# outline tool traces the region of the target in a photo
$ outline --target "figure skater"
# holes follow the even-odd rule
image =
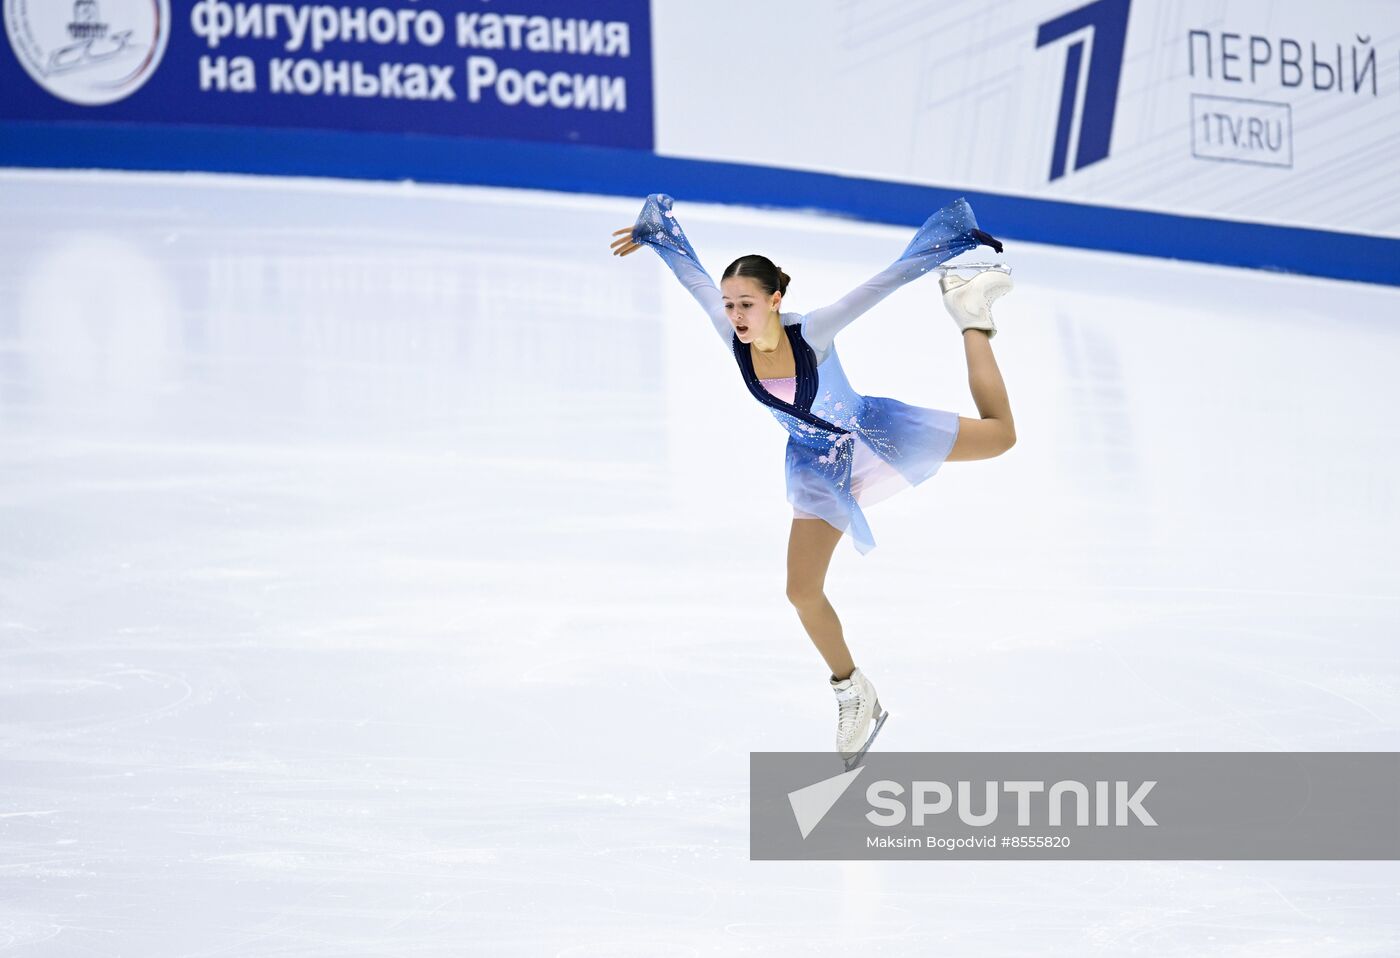
[[[789,433],[786,456],[787,497],[794,509],[787,555],[787,596],[831,672],[830,684],[838,700],[837,748],[848,770],[861,760],[887,717],[872,683],[854,663],[836,613],[824,593],[825,576],[837,542],[846,533],[862,555],[876,545],[861,508],[929,478],[945,460],[975,460],[999,456],[1015,444],[1015,431],[1007,393],[989,342],[996,332],[989,306],[1012,286],[1007,267],[981,265],[972,279],[964,279],[940,264],[983,243],[1000,253],[1003,245],[979,229],[967,201],[959,199],[930,216],[895,262],[832,305],[802,315],[779,310],[791,278],[763,255],[744,255],[726,267],[719,290],[704,269],[674,215],[670,196],[651,194],[634,226],[614,231],[613,255],[625,256],[645,245],[653,247],[702,307],[736,361],[749,392],[768,408]],[[962,332],[971,389],[980,419],[855,393],[846,378],[832,342],[836,333],[902,285],[934,269],[940,270],[944,304]]]

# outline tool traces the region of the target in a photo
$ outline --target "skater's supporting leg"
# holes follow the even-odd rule
[[[849,677],[854,669],[854,664],[845,642],[840,621],[824,593],[824,580],[833,552],[843,533],[822,519],[793,518],[788,550],[787,596],[794,606],[804,627],[835,677],[840,680]]]
[[[959,434],[947,458],[951,461],[985,459],[1001,455],[1014,445],[1016,437],[1008,395],[993,353],[989,338],[985,332],[969,328],[963,335],[969,374],[969,385],[981,419],[959,417]]]

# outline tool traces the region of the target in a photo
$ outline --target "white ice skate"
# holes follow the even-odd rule
[[[991,314],[991,305],[998,298],[1013,288],[1009,267],[999,265],[984,267],[968,281],[952,272],[961,267],[944,267],[940,282],[945,307],[962,331],[977,329],[985,331],[990,339],[997,333]],[[964,268],[982,268],[984,264],[965,264]]]
[[[856,765],[870,747],[888,715],[881,707],[874,686],[857,667],[846,680],[831,679],[830,684],[836,695],[838,707],[837,749],[848,771]]]

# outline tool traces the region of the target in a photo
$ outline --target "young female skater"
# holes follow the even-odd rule
[[[832,305],[802,315],[779,310],[790,278],[763,255],[747,255],[730,263],[717,290],[675,218],[670,196],[651,194],[634,226],[614,231],[613,255],[625,256],[645,245],[653,247],[711,318],[717,332],[732,352],[748,389],[789,432],[786,461],[788,498],[795,509],[787,552],[787,595],[828,667],[838,704],[837,749],[849,770],[864,755],[887,717],[872,683],[853,662],[838,617],[824,594],[824,579],[837,542],[847,532],[862,555],[875,546],[862,507],[934,475],[943,461],[985,459],[1001,455],[1016,442],[1008,396],[989,342],[996,332],[989,305],[1013,285],[1005,267],[988,268],[966,281],[945,267],[940,283],[945,306],[962,331],[971,389],[980,419],[855,393],[846,379],[832,342],[836,333],[897,288],[982,243],[1002,252],[1001,243],[979,229],[967,201],[960,198],[932,215],[893,264]]]

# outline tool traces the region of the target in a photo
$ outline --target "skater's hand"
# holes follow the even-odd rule
[[[631,240],[632,226],[614,231],[612,235],[619,238],[610,243],[614,256],[626,256],[640,248],[643,245]]]

